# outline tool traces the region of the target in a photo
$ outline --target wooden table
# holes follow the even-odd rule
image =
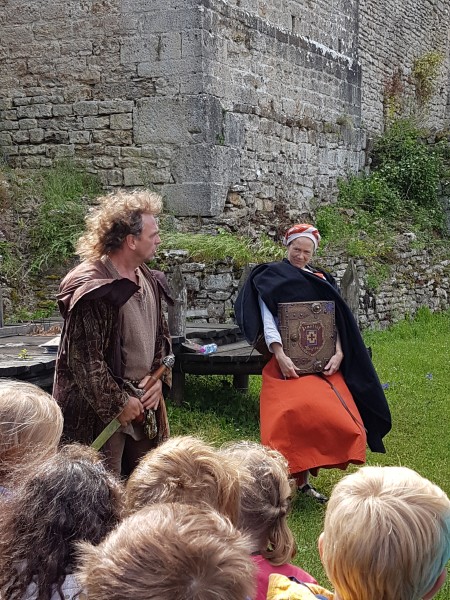
[[[184,351],[182,344],[179,350],[174,345],[174,351],[176,358],[175,364],[173,369],[171,397],[176,405],[180,405],[184,399],[185,379],[185,374],[204,375],[233,375],[233,386],[242,391],[248,391],[249,375],[261,373],[266,361],[262,355],[251,347],[245,340],[239,339],[233,342],[220,345],[215,353],[205,355]],[[220,337],[210,341],[220,342]]]
[[[27,381],[45,389],[52,388],[56,359],[56,352],[48,352],[43,345],[56,336],[54,330],[61,323],[49,321],[43,324],[31,324],[7,326],[0,328],[0,377],[16,379]]]
[[[248,379],[250,374],[260,374],[265,363],[265,359],[244,340],[238,326],[231,324],[205,324],[186,326],[186,338],[197,341],[202,344],[215,343],[219,346],[217,352],[206,355],[187,351],[183,346],[184,337],[172,337],[173,347],[176,358],[173,374],[173,385],[171,397],[175,404],[180,405],[184,398],[186,374],[201,375],[233,375],[233,386],[243,391],[248,389]],[[49,390],[53,382],[57,346],[54,342],[48,349],[41,344],[50,343],[55,336],[53,329],[59,322],[50,322],[43,324],[32,324],[0,327],[0,378],[10,378],[28,381]],[[32,333],[37,327],[49,332]]]

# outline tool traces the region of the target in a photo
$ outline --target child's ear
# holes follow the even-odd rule
[[[446,569],[444,569],[429,592],[427,592],[424,597],[423,595],[423,600],[429,600],[434,597],[445,582],[447,573]]]
[[[323,542],[324,532],[322,532],[319,537],[318,540],[318,546],[319,554],[322,560],[323,546]]]

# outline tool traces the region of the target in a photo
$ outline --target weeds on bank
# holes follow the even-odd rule
[[[31,249],[32,258],[31,269],[33,273],[37,273],[44,267],[51,266],[65,262],[73,256],[75,243],[84,228],[84,219],[91,199],[99,195],[102,190],[99,180],[92,175],[77,169],[70,163],[61,163],[54,168],[40,172],[35,178],[35,182],[39,190],[39,195],[42,199],[37,208],[36,218],[30,229]]]
[[[96,177],[79,169],[70,162],[58,162],[53,168],[37,170],[21,170],[3,169],[3,177],[8,183],[8,198],[3,199],[5,209],[9,209],[13,229],[14,239],[2,242],[7,264],[11,263],[11,272],[18,262],[26,262],[31,273],[36,275],[45,267],[57,265],[72,257],[74,252],[74,243],[84,228],[84,220],[89,201],[101,192],[101,184]]]
[[[167,232],[162,232],[161,250],[183,250],[187,251],[189,259],[200,262],[227,261],[232,260],[236,266],[241,267],[251,263],[255,263],[279,260],[284,257],[284,252],[280,245],[275,243],[265,236],[262,236],[256,240],[229,233],[220,229],[217,234],[202,234]]]
[[[0,228],[4,237],[0,242],[1,271],[6,280],[11,286],[11,299],[12,309],[6,317],[7,322],[44,318],[53,312],[55,304],[48,301],[40,302],[36,308],[32,295],[33,281],[42,276],[43,272],[49,268],[58,267],[73,257],[75,242],[84,228],[84,220],[89,201],[101,193],[101,186],[96,177],[80,170],[71,162],[62,162],[49,169],[33,170],[14,170],[3,166],[0,175]]]
[[[339,193],[337,203],[317,208],[315,221],[323,239],[321,253],[326,254],[328,248],[342,248],[350,256],[364,259],[367,266],[368,286],[375,290],[389,275],[393,264],[392,253],[398,234],[407,232],[413,234],[416,247],[429,247],[431,239],[435,246],[446,237],[444,204],[439,195],[440,187],[449,182],[448,162],[450,154],[450,144],[444,139],[433,146],[426,145],[423,138],[426,133],[417,127],[412,120],[397,120],[392,123],[385,133],[376,142],[373,155],[373,168],[370,174],[353,175],[338,182]]]
[[[448,459],[450,448],[448,425],[450,421],[449,384],[448,368],[450,353],[450,312],[432,313],[426,308],[419,310],[414,320],[408,317],[385,331],[364,331],[365,344],[372,346],[374,363],[385,391],[392,413],[393,428],[385,439],[387,454],[368,453],[367,463],[372,464],[409,466],[439,485],[450,494],[450,474],[448,470]],[[227,441],[246,439],[259,441],[259,424],[258,403],[261,380],[259,376],[251,376],[249,393],[242,394],[231,388],[231,378],[220,376],[197,377],[188,376],[185,402],[182,407],[168,406],[172,434],[195,434],[218,446]],[[298,542],[298,551],[295,562],[314,575],[321,584],[328,585],[317,551],[317,539],[322,528],[325,508],[309,498],[296,497],[289,522]],[[336,470],[321,470],[317,479],[317,487],[326,494],[330,493],[334,484],[343,476],[343,472]],[[449,581],[435,599],[447,600],[450,594]],[[357,467],[349,467],[350,472]]]

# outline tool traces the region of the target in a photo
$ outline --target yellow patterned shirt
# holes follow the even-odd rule
[[[292,581],[287,576],[276,574],[271,574],[269,578],[269,585],[268,589],[267,600],[315,600],[319,599],[324,600],[333,600],[334,594],[319,585],[308,583],[300,583]]]

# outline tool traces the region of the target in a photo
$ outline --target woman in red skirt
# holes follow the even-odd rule
[[[311,266],[310,262],[320,241],[319,231],[310,224],[297,224],[285,233],[284,243],[287,247],[287,258],[282,261],[259,265],[254,268],[238,297],[235,306],[236,319],[248,341],[254,345],[262,335],[272,356],[264,369],[260,402],[261,430],[261,443],[276,449],[285,456],[300,491],[324,503],[328,500],[309,483],[309,474],[316,475],[319,468],[346,468],[349,463],[360,464],[365,463],[366,441],[374,452],[385,452],[382,439],[391,428],[390,412],[380,383],[351,311],[342,298],[333,277],[324,270]],[[336,337],[335,351],[320,373],[300,375],[293,361],[285,351],[279,329],[278,312],[280,303],[327,301],[335,303]]]

